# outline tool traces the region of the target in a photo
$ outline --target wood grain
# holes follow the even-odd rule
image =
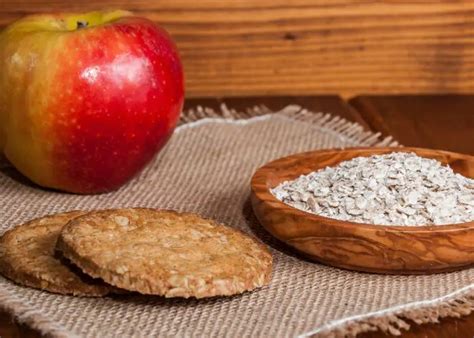
[[[20,324],[13,319],[9,314],[1,310],[0,311],[0,337],[5,338],[37,338],[42,336],[36,331],[23,324]]]
[[[400,96],[360,96],[349,101],[360,113],[369,126],[374,130],[380,131],[385,135],[391,135],[402,144],[407,146],[424,147],[454,151],[474,155],[474,95],[440,95]]]
[[[27,0],[3,0],[0,9],[0,25],[5,25],[25,14],[54,11],[81,11],[104,8],[122,8],[132,10],[162,24],[176,40],[184,62],[188,97],[226,95],[291,94],[337,93],[346,96],[359,93],[440,93],[445,92],[474,93],[474,2],[465,0],[451,1],[411,1],[393,0],[381,1],[351,0],[244,0],[223,2],[219,0],[132,1],[118,0],[93,1]]]
[[[277,238],[294,248],[307,257],[315,261],[342,268],[366,272],[401,274],[421,274],[451,271],[474,265],[474,222],[439,226],[419,226],[415,227],[371,225],[337,220],[308,213],[289,206],[276,198],[269,190],[285,181],[292,180],[302,175],[360,156],[368,156],[399,151],[413,152],[423,157],[433,158],[452,167],[455,172],[474,178],[474,157],[457,153],[417,148],[352,148],[344,150],[325,150],[296,154],[270,162],[256,171],[251,182],[251,199],[255,214],[264,228]]]

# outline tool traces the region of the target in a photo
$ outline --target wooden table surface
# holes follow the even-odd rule
[[[416,146],[451,150],[474,155],[474,95],[441,96],[362,96],[351,99],[347,102],[336,96],[276,97],[255,97],[216,99],[189,99],[186,103],[186,108],[200,105],[219,109],[220,104],[224,102],[230,107],[242,109],[255,105],[263,104],[274,110],[282,108],[288,104],[298,104],[311,110],[329,112],[359,123],[367,129],[380,132],[384,135],[392,135],[402,144],[408,146]],[[439,324],[428,324],[418,325],[411,322],[411,329],[403,333],[402,337],[422,337],[427,338],[444,337],[448,338],[465,337],[474,337],[474,312],[462,318],[450,318],[442,319]],[[38,333],[24,325],[18,324],[6,313],[0,311],[0,337],[40,337]],[[373,332],[360,335],[367,338],[386,337],[390,336],[379,332]]]

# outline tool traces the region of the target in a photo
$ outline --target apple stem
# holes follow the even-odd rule
[[[86,21],[77,21],[77,29],[87,28],[86,27],[88,26],[88,22]]]

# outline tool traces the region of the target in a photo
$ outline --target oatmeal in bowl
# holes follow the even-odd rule
[[[358,157],[340,163],[333,167],[327,167],[290,181],[286,181],[271,190],[276,198],[291,206],[304,211],[327,217],[347,221],[370,224],[416,226],[454,224],[474,221],[474,180],[454,172],[449,166],[445,166],[438,160],[421,157],[414,153],[395,152],[367,157]]]
[[[474,265],[474,156],[439,150],[403,147],[355,148],[322,150],[291,155],[268,163],[256,171],[251,182],[251,203],[257,219],[268,232],[312,260],[338,267],[368,272],[399,274],[420,274],[450,271]]]

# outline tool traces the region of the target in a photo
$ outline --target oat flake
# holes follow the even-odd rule
[[[437,160],[419,157],[413,153],[395,152],[389,154],[360,157],[345,161],[334,167],[328,167],[293,180],[284,182],[270,191],[280,200],[296,208],[312,213],[331,218],[361,223],[384,225],[398,225],[413,226],[450,224],[474,221],[474,180],[455,173],[449,166],[444,166]]]

